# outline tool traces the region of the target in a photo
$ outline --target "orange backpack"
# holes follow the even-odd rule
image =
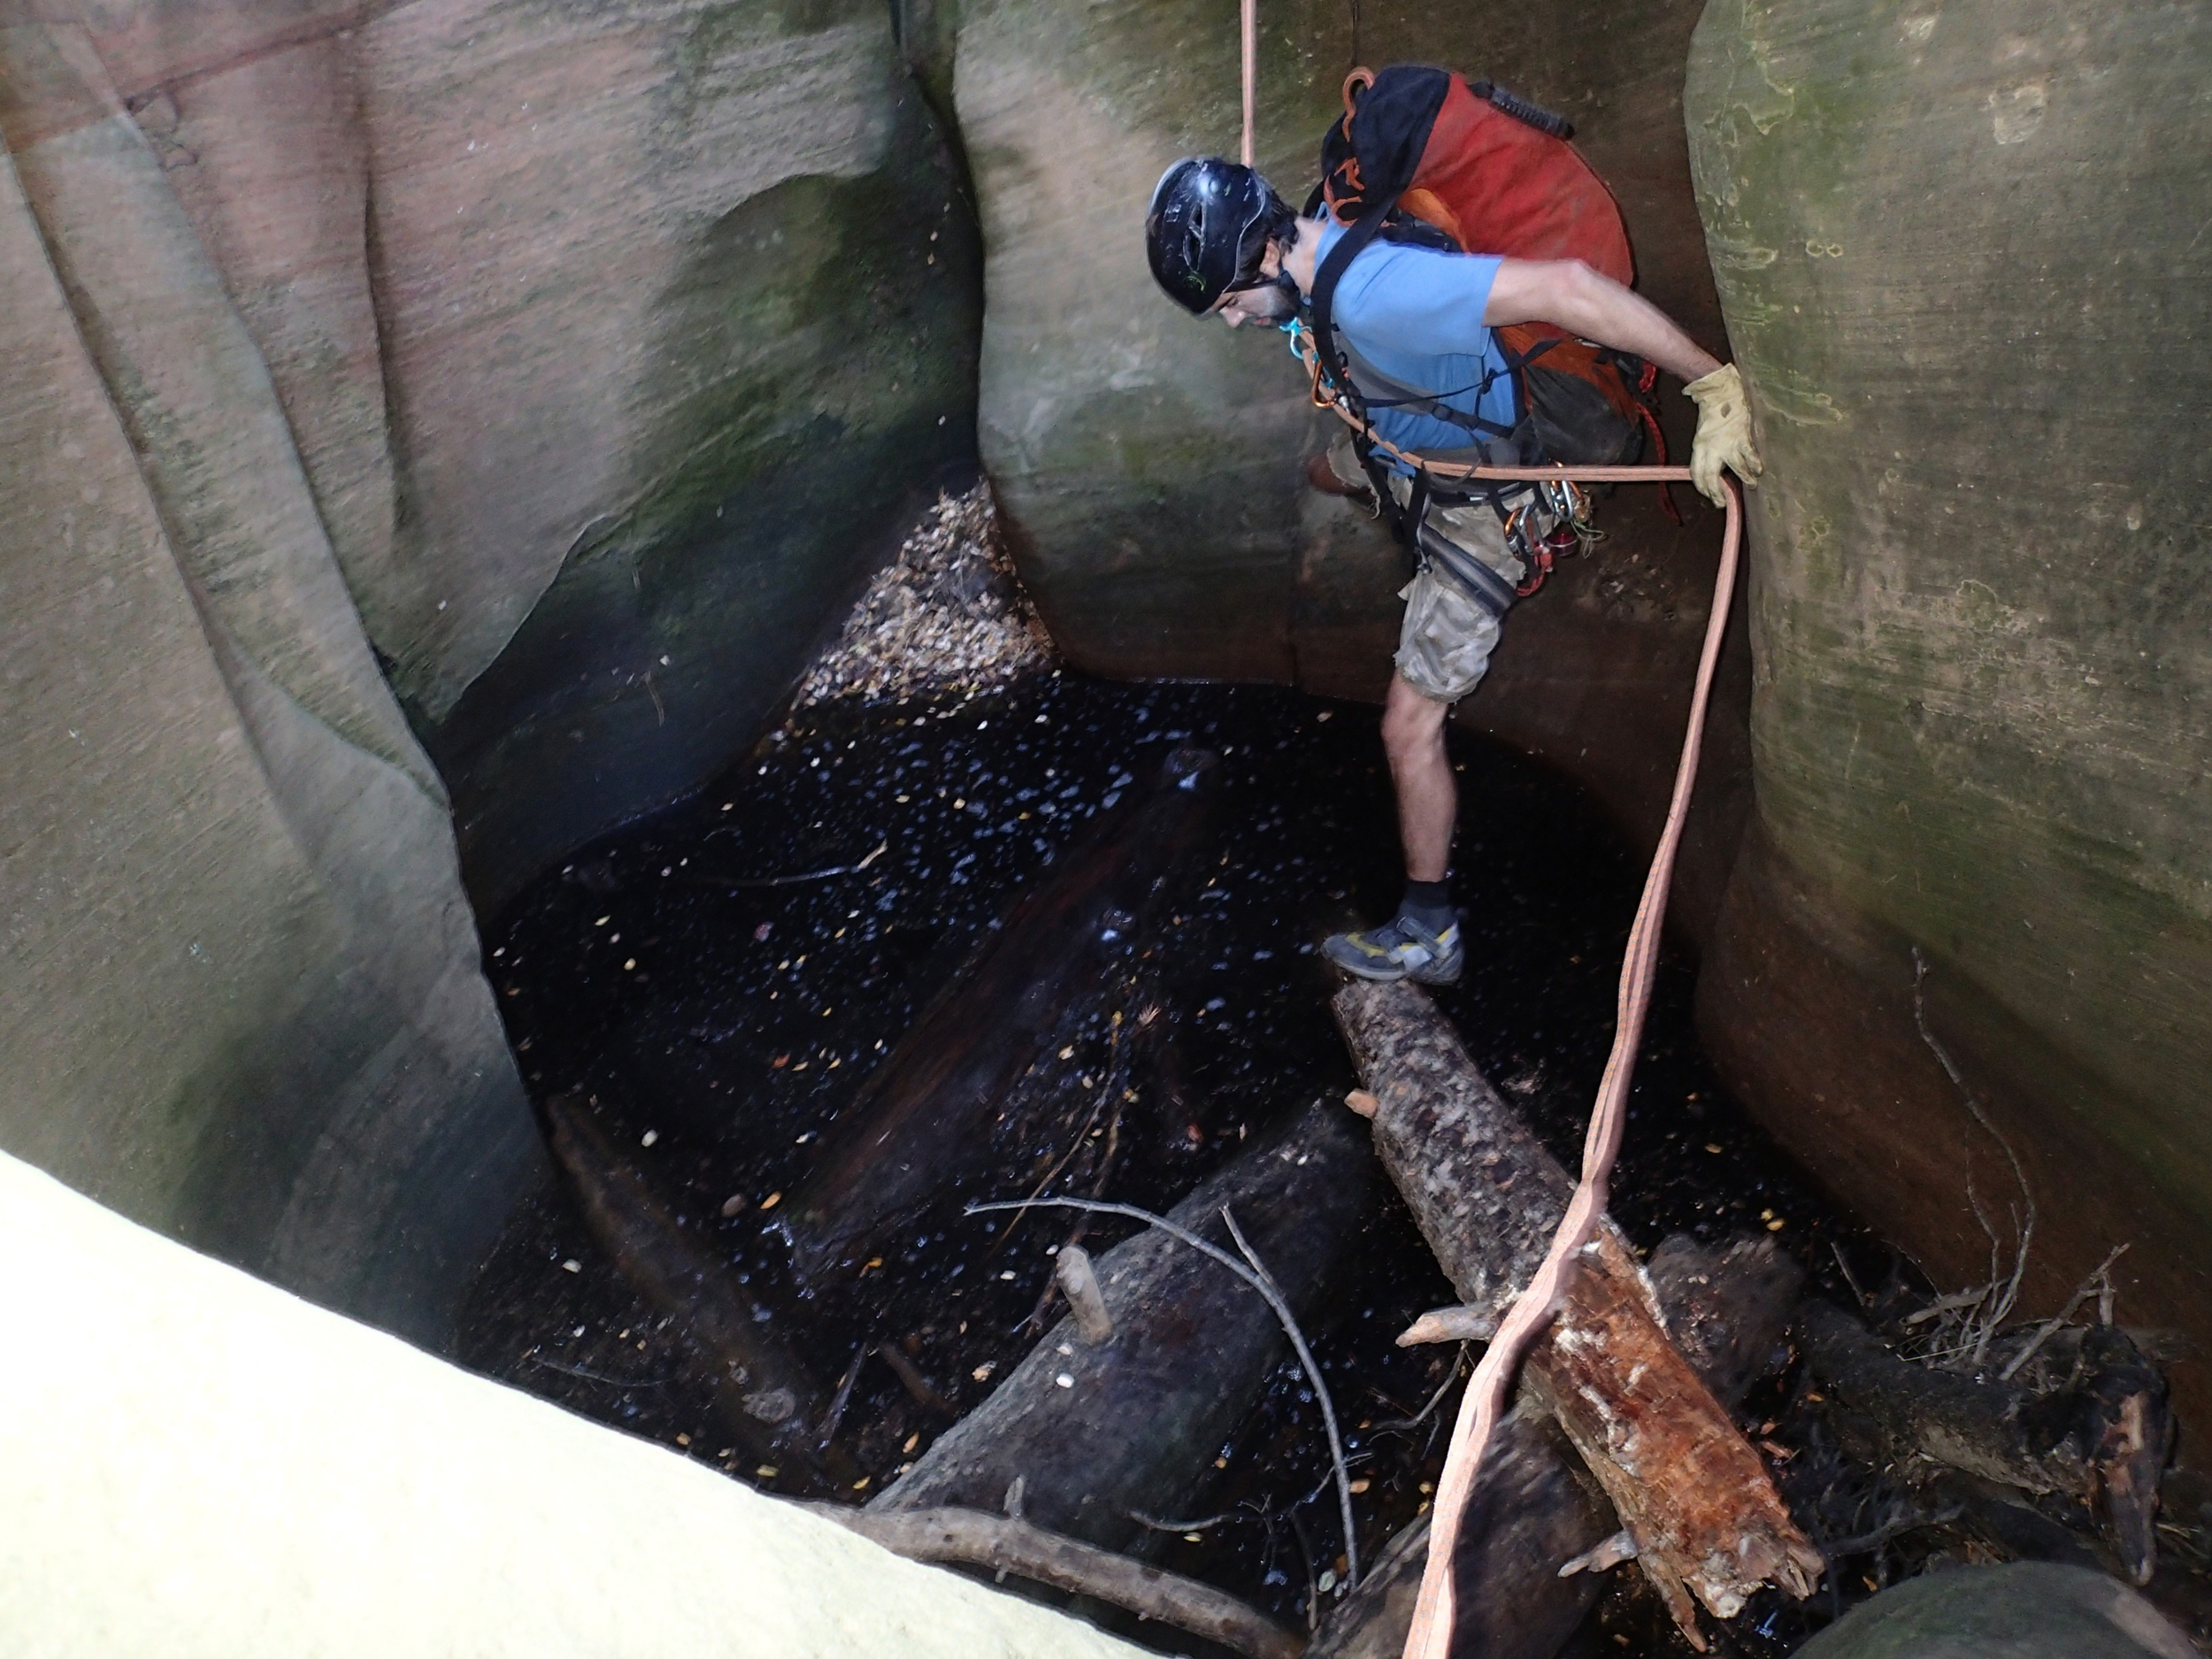
[[[1578,258],[1624,286],[1633,281],[1633,260],[1618,207],[1609,189],[1568,141],[1571,129],[1563,119],[1486,81],[1423,65],[1394,65],[1377,72],[1356,69],[1344,84],[1345,112],[1322,141],[1322,180],[1308,207],[1348,227],[1317,273],[1312,301],[1314,338],[1325,373],[1363,419],[1364,402],[1335,340],[1329,314],[1337,279],[1375,235],[1396,236],[1406,215],[1440,231],[1460,250],[1530,259]],[[1651,398],[1656,373],[1650,365],[1544,324],[1525,324],[1494,331],[1514,374],[1523,419],[1509,434],[1426,399],[1415,405],[1469,429],[1471,445],[1507,439],[1530,461],[1609,465],[1635,460],[1647,433],[1663,459],[1663,446]]]

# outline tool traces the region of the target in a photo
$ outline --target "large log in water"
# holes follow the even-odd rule
[[[1456,1613],[1452,1648],[1486,1659],[1550,1659],[1581,1621],[1603,1582],[1595,1570],[1562,1577],[1560,1567],[1598,1548],[1619,1525],[1609,1506],[1579,1473],[1572,1449],[1547,1411],[1528,1400],[1499,1425],[1461,1529],[1454,1560]],[[1717,1250],[1678,1236],[1661,1244],[1647,1270],[1678,1345],[1722,1402],[1732,1405],[1769,1365],[1794,1310],[1802,1273],[1765,1239]],[[1425,1517],[1394,1538],[1357,1591],[1338,1606],[1309,1649],[1309,1659],[1394,1659],[1403,1649],[1425,1560],[1429,1527]]]
[[[1048,1529],[1111,1549],[1127,1548],[1145,1530],[1132,1513],[1173,1514],[1203,1485],[1224,1438],[1289,1348],[1263,1300],[1236,1275],[1156,1229],[1148,1229],[1098,1257],[1094,1267],[1115,1333],[1104,1344],[1086,1346],[1071,1318],[1060,1321],[982,1404],[941,1437],[869,1508],[886,1512],[952,1507],[1018,1514]],[[1315,1106],[1283,1133],[1249,1148],[1171,1211],[1171,1218],[1205,1239],[1233,1249],[1220,1211],[1227,1206],[1295,1312],[1310,1310],[1328,1269],[1369,1213],[1374,1162],[1356,1126],[1334,1106]]]
[[[625,1277],[659,1310],[680,1321],[687,1339],[708,1362],[703,1368],[719,1416],[750,1456],[780,1467],[794,1466],[841,1485],[850,1473],[841,1458],[818,1451],[813,1431],[823,1396],[813,1377],[770,1335],[758,1309],[723,1270],[694,1244],[600,1130],[582,1099],[567,1094],[545,1103],[549,1142],[573,1187],[588,1226]]]
[[[1209,813],[1215,756],[1186,747],[1171,754],[1151,789],[1103,815],[1083,841],[1058,858],[1044,881],[1014,902],[988,941],[927,1009],[869,1079],[831,1136],[820,1163],[796,1197],[789,1225],[795,1266],[808,1276],[843,1260],[879,1225],[934,1196],[972,1168],[986,1149],[993,1111],[1050,1047],[1071,1010],[1095,999],[1125,965],[1171,873],[1199,843]]]
[[[1655,1295],[1625,1242],[1608,1220],[1579,1255],[1559,1308],[1522,1369],[1529,1391],[1555,1416],[1634,1538],[1640,1564],[1678,1624],[1696,1641],[1693,1595],[1719,1617],[1732,1617],[1758,1586],[1772,1581],[1797,1594],[1809,1594],[1823,1561],[1791,1520],[1757,1454],[1667,1334]],[[1451,1028],[1417,987],[1353,981],[1339,991],[1333,1008],[1376,1105],[1374,1146],[1462,1301],[1484,1314],[1500,1316],[1540,1263],[1573,1188],[1568,1175],[1472,1065]]]

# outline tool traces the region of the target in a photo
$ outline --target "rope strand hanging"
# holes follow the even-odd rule
[[[1242,97],[1241,162],[1247,167],[1256,167],[1255,132],[1257,36],[1256,0],[1240,0],[1240,42]]]

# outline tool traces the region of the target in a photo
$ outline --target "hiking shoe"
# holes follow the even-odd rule
[[[1332,935],[1324,941],[1323,952],[1333,964],[1348,973],[1370,980],[1390,981],[1409,979],[1423,984],[1447,985],[1457,982],[1464,965],[1460,926],[1456,918],[1438,934],[1402,913],[1379,927]]]

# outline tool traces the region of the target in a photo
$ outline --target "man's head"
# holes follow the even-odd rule
[[[1187,157],[1170,167],[1155,188],[1146,219],[1147,250],[1151,270],[1164,292],[1194,315],[1203,316],[1230,300],[1241,319],[1279,320],[1295,312],[1298,291],[1281,270],[1281,252],[1294,234],[1297,216],[1256,171],[1217,157]]]

